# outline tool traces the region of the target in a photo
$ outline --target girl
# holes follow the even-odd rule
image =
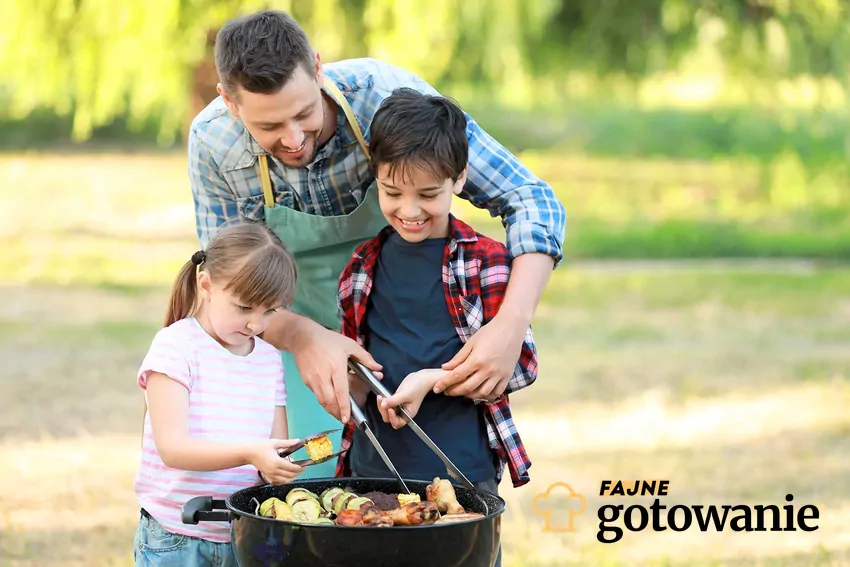
[[[145,391],[146,405],[141,463],[134,484],[141,515],[134,543],[135,565],[162,565],[231,567],[237,564],[230,544],[230,523],[204,522],[192,526],[181,523],[182,504],[198,494],[221,499],[240,489],[256,485],[261,479],[276,484],[291,482],[304,469],[278,456],[277,450],[291,446],[298,440],[287,440],[283,367],[279,351],[259,337],[274,314],[292,304],[296,279],[295,261],[278,238],[262,224],[248,223],[222,228],[211,241],[206,251],[197,251],[182,268],[172,290],[165,326],[157,333],[139,371],[138,384]]]

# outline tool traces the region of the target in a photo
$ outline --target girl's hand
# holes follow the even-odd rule
[[[305,468],[296,465],[287,458],[279,457],[278,449],[286,449],[298,443],[298,439],[270,439],[259,443],[252,448],[249,462],[256,467],[265,481],[271,484],[286,484],[293,481]]]
[[[402,382],[394,394],[388,398],[377,396],[378,408],[384,422],[391,424],[394,429],[398,429],[406,425],[404,419],[395,413],[395,407],[403,405],[410,417],[415,417],[425,397],[439,380],[450,372],[439,369],[424,369],[408,375]]]

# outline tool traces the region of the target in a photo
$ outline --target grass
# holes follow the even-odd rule
[[[808,262],[618,263],[569,261],[554,273],[533,323],[542,361],[538,383],[512,398],[513,409],[533,462],[531,483],[516,490],[504,482],[501,490],[509,505],[502,524],[506,567],[603,566],[850,566],[850,416],[850,333],[850,269]],[[162,317],[171,277],[195,247],[190,199],[181,156],[136,155],[104,158],[77,156],[10,157],[0,161],[0,234],[2,238],[0,328],[0,554],[0,567],[132,565],[132,534],[139,515],[131,487],[138,456],[142,403],[133,376]],[[670,492],[663,504],[785,504],[784,495],[792,492],[795,504],[816,504],[821,512],[817,532],[627,532],[621,542],[607,546],[596,541],[600,505],[650,501],[597,496],[601,479],[669,478]],[[544,519],[534,512],[533,499],[555,482],[566,482],[586,498],[587,509],[577,517],[575,533],[543,532]],[[570,501],[549,501],[551,522],[564,522]],[[568,172],[558,187],[578,199]],[[566,160],[573,166],[608,172],[597,163]],[[467,217],[484,230],[494,230],[472,213]]]
[[[782,258],[845,262],[850,256],[850,211],[847,207],[845,179],[838,173],[826,174],[810,184],[801,180],[795,187],[801,200],[781,196],[785,184],[763,190],[760,168],[754,164],[726,162],[694,163],[578,157],[559,153],[529,153],[522,156],[531,169],[551,182],[568,213],[568,234],[564,247],[567,261],[587,259]],[[68,155],[32,159],[23,155],[0,157],[0,202],[7,211],[33,211],[38,205],[38,213],[8,216],[0,232],[0,270],[10,281],[75,283],[136,286],[153,284],[162,273],[171,274],[195,241],[191,201],[183,154],[125,155],[120,158]],[[504,228],[486,212],[457,199],[457,213],[474,221],[477,229],[503,240]],[[782,180],[794,178],[781,172],[799,167],[789,158],[775,168]],[[77,206],[79,194],[87,195],[86,210],[68,216],[68,208]],[[74,190],[69,190],[67,178],[75,180]],[[111,211],[127,211],[127,215],[115,215]],[[84,271],[78,268],[79,261],[89,268]],[[34,188],[30,179],[40,179]],[[64,252],[73,247],[73,257]]]
[[[522,156],[524,164],[553,186],[568,212],[569,234],[564,251],[570,259],[721,258],[803,258],[850,261],[850,208],[847,189],[850,179],[846,156],[846,139],[850,118],[846,112],[757,107],[647,108],[608,101],[570,101],[557,109],[513,111],[502,108],[476,107],[472,96],[468,110],[487,131]],[[15,152],[19,148],[51,146],[69,138],[70,120],[40,111],[24,122],[0,122],[0,150]],[[163,149],[158,159],[167,172],[143,167],[151,158],[143,154],[131,158],[120,186],[147,181],[149,188],[159,195],[161,179],[172,191],[169,195],[188,199],[182,147],[174,147],[178,157]],[[141,151],[152,146],[156,131],[154,118],[140,132],[131,132],[121,121],[97,131],[89,146],[73,147],[74,154],[93,150],[114,152],[123,147]],[[22,184],[28,161],[11,158],[12,172],[0,174],[0,182]],[[20,266],[29,252],[0,241],[10,251],[0,268]],[[126,197],[134,204],[160,201],[142,192],[127,190],[107,199]],[[475,216],[478,226],[498,233],[499,224],[484,213]],[[69,226],[67,235],[86,246],[86,235]],[[61,271],[65,270],[61,254],[48,259]],[[130,243],[109,245],[130,248],[133,257],[144,254]],[[67,186],[63,178],[52,186],[60,191]],[[104,187],[96,186],[102,199]]]

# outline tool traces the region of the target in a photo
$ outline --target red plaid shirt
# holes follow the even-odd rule
[[[484,325],[495,317],[504,298],[510,271],[510,257],[507,248],[501,243],[476,233],[471,227],[452,216],[450,220],[450,234],[445,251],[442,271],[445,295],[458,336],[464,343]],[[522,486],[531,480],[528,473],[531,463],[520,438],[510,411],[508,393],[524,388],[535,381],[538,369],[536,349],[530,326],[526,332],[518,363],[503,395],[493,402],[478,404],[483,410],[488,433],[489,444],[499,457],[497,480],[501,480],[506,464],[509,469],[514,487]],[[383,244],[394,229],[386,227],[380,234],[358,247],[340,277],[338,298],[342,316],[342,333],[358,342],[361,346],[365,345],[365,330],[362,326],[372,285],[375,266]],[[356,427],[350,422],[344,428],[341,449],[350,449]],[[338,460],[336,476],[351,476],[347,452]]]

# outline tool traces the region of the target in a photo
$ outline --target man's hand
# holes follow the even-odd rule
[[[415,417],[425,397],[439,380],[449,373],[441,369],[424,369],[408,375],[401,383],[394,394],[388,398],[377,396],[378,408],[384,422],[392,425],[393,429],[398,429],[406,425],[405,420],[396,413],[394,408],[403,405],[411,418]]]
[[[443,392],[447,395],[458,396],[465,396],[472,399],[494,400],[502,394],[514,372],[521,350],[526,330],[525,326],[518,324],[509,316],[500,313],[471,337],[457,355],[441,367],[451,372],[439,380],[432,390],[436,393]]]
[[[349,390],[356,403],[362,408],[367,400],[369,392],[371,391],[369,386],[353,372],[349,372],[348,378],[349,386]]]
[[[297,336],[292,338],[290,351],[292,353],[304,384],[313,392],[324,409],[344,424],[350,420],[349,381],[348,359],[352,356],[374,372],[379,372],[382,368],[369,353],[353,340],[337,332],[329,330],[310,320],[309,324],[302,324],[301,329]]]
[[[448,395],[462,395],[474,399],[495,400],[504,392],[518,362],[526,330],[532,321],[535,310],[551,274],[554,263],[553,258],[540,253],[525,253],[514,258],[505,295],[497,315],[470,338],[458,354],[441,367],[452,372],[434,387],[435,393],[444,392]]]

